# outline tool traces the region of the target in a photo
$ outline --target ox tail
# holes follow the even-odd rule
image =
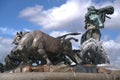
[[[72,35],[80,35],[81,33],[76,32],[74,33],[70,33],[57,37],[59,39],[63,38],[64,40],[67,36]]]
[[[67,40],[71,41],[69,40],[74,40],[76,42],[80,41],[79,40],[73,37],[71,37],[67,39]]]

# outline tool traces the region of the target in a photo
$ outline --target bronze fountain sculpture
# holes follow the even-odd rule
[[[112,6],[108,6],[103,8],[97,9],[93,6],[89,6],[91,7],[88,7],[88,11],[85,16],[85,27],[86,31],[85,32],[82,36],[81,38],[80,49],[78,50],[73,50],[72,48],[72,44],[70,41],[70,40],[74,40],[76,43],[79,40],[73,37],[65,38],[70,35],[74,36],[76,35],[80,35],[80,33],[69,33],[62,36],[54,37],[51,36],[39,30],[37,30],[29,32],[17,32],[15,36],[14,37],[12,44],[15,44],[15,47],[11,50],[10,54],[7,55],[5,59],[5,65],[0,64],[0,70],[2,73],[4,69],[5,71],[14,69],[22,65],[28,66],[28,71],[35,72],[33,71],[42,72],[59,72],[66,71],[65,69],[69,70],[73,72],[82,72],[99,73],[99,68],[96,67],[97,64],[110,64],[110,61],[100,41],[101,35],[100,29],[104,28],[104,23],[106,18],[110,18],[111,17],[107,16],[108,14],[112,15],[114,13],[114,9]],[[32,63],[36,63],[37,65],[35,68]],[[73,80],[77,80],[77,79],[75,75]],[[62,80],[64,76],[62,74],[62,78],[58,78]],[[47,65],[48,66],[47,68],[43,65]],[[109,76],[110,78],[108,79],[112,80],[111,77]],[[73,74],[70,74],[69,72],[69,76]],[[82,77],[82,76],[76,73],[78,75]],[[72,63],[75,63],[73,66]],[[86,65],[90,65],[91,66],[86,66]],[[52,69],[48,69],[51,68],[52,66]],[[58,77],[60,76],[58,75],[57,75]],[[95,78],[91,79],[94,80],[94,79]],[[65,68],[64,70],[62,69]],[[67,79],[66,77],[65,80]],[[84,78],[87,79],[89,78]],[[57,65],[57,69],[56,67]],[[42,70],[41,68],[42,66]]]

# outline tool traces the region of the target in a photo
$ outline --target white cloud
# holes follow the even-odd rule
[[[28,7],[19,13],[21,14],[20,17],[24,17],[25,16],[26,17],[30,17],[36,15],[40,12],[41,12],[43,7],[38,5],[34,6],[36,7]]]
[[[80,29],[79,30],[83,29],[84,23],[84,16],[86,12],[87,9],[86,9],[90,4],[94,5],[98,8],[103,7],[108,5],[112,5],[115,9],[115,13],[112,15],[111,16],[112,19],[110,20],[106,20],[105,27],[109,28],[113,27],[111,28],[120,28],[119,25],[120,25],[119,21],[120,17],[119,14],[120,10],[119,8],[120,2],[119,0],[115,0],[112,4],[112,2],[108,2],[108,1],[101,4],[96,4],[91,1],[93,0],[67,0],[66,3],[63,4],[59,7],[54,7],[50,9],[46,10],[42,9],[44,8],[44,6],[38,5],[32,7],[28,7],[24,9],[20,12],[20,17],[25,18],[30,21],[38,25],[43,27],[43,29],[62,29],[60,28],[68,30],[72,29],[70,30],[76,30]]]
[[[120,43],[120,35],[116,38],[116,42]]]
[[[17,32],[15,29],[12,29],[4,27],[0,27],[0,34],[13,35]]]
[[[86,10],[86,7],[92,2],[88,1],[87,0],[87,5],[85,1],[82,1],[82,2],[79,0],[67,0],[67,2],[59,7],[54,7],[50,9],[46,10],[43,10],[42,6],[41,5],[37,5],[33,7],[29,7],[24,9],[24,10],[20,12],[20,17],[26,18],[30,21],[35,23],[41,26],[45,29],[52,29],[50,28],[58,29],[66,27],[70,29],[71,25],[73,26],[71,27],[78,28],[78,24],[79,24],[79,28],[84,26],[82,26],[84,23],[83,24],[84,20],[84,14]],[[76,23],[77,25],[77,26],[75,25]]]
[[[5,59],[6,55],[10,53],[10,51],[13,47],[11,44],[12,40],[10,39],[0,37],[0,62],[4,62],[4,57]]]
[[[106,41],[103,41],[103,45],[105,49],[105,50],[109,56],[110,58],[111,64],[118,65],[120,65],[120,60],[119,62],[120,56],[120,42],[118,42],[115,40],[110,40]]]
[[[31,30],[32,29],[24,28],[23,27],[23,31],[27,31],[30,32]]]
[[[120,43],[118,43],[113,40],[109,40],[109,41],[104,42],[104,46],[107,48],[113,48],[114,46],[114,49],[120,49]]]
[[[24,27],[24,28],[20,30],[16,30],[12,28],[2,27],[0,27],[0,35],[2,35],[4,37],[3,35],[13,36],[17,33],[15,32],[26,31],[32,31],[32,30]]]

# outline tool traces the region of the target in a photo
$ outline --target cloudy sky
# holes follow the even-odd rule
[[[15,33],[18,31],[27,31],[40,30],[46,33],[55,37],[69,32],[79,32],[83,33],[85,32],[84,25],[84,16],[87,10],[86,8],[91,5],[93,5],[97,8],[105,7],[106,6],[110,5],[114,7],[115,9],[115,11],[113,15],[108,15],[112,18],[110,19],[106,19],[105,26],[102,30],[101,28],[102,37],[101,40],[106,51],[110,58],[111,62],[111,64],[120,65],[120,21],[119,23],[120,16],[119,11],[120,13],[119,5],[120,7],[120,0],[0,0],[0,44],[0,62],[3,62],[6,55],[7,54],[9,54],[11,49],[13,48],[13,45],[11,45],[11,42]],[[79,43],[73,43],[74,47],[73,45],[74,48],[79,48]],[[79,39],[81,38],[81,34],[80,36],[75,36]]]

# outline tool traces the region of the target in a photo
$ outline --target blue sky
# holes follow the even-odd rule
[[[0,3],[0,9],[1,13],[0,20],[0,27],[8,28],[17,30],[20,31],[18,30],[28,29],[33,30],[37,29],[41,29],[40,26],[41,25],[37,25],[28,21],[25,19],[19,17],[19,15],[20,11],[24,10],[27,7],[34,7],[36,5],[42,5],[44,10],[45,10],[55,7],[59,7],[63,4],[65,4],[67,0],[28,0],[30,1],[24,0],[1,0]],[[120,34],[119,31],[120,30],[107,30],[106,28],[105,32],[103,29],[104,36],[104,34],[108,34],[109,36],[110,32],[115,33],[110,36],[108,37],[113,38],[111,37],[116,38],[116,36]],[[97,4],[101,3],[102,4],[104,2],[114,2],[111,0],[93,0],[93,2]],[[9,37],[12,35],[8,34],[10,35],[5,35],[4,33],[3,37],[7,37],[5,36]],[[2,36],[1,33],[0,35]]]
[[[93,5],[97,8],[100,8],[105,6],[112,5],[115,9],[115,11],[113,15],[110,15],[111,19],[106,19],[105,26],[106,27],[101,30],[102,36],[101,41],[102,41],[105,48],[108,53],[109,54],[112,61],[112,63],[116,63],[120,64],[119,59],[120,61],[120,57],[118,56],[120,51],[120,23],[119,21],[120,17],[119,12],[120,12],[119,8],[120,2],[119,0],[0,0],[0,41],[1,39],[0,46],[0,55],[2,55],[0,58],[1,62],[3,62],[3,57],[5,57],[5,55],[9,53],[12,48],[12,45],[9,43],[11,42],[14,35],[17,31],[24,31],[41,30],[46,33],[53,36],[57,36],[61,35],[65,33],[72,32],[79,32],[84,33],[85,29],[83,28],[84,24],[84,16],[87,10],[86,8],[91,5]],[[77,38],[81,39],[81,36],[77,36]],[[75,45],[79,46],[79,42]],[[110,55],[114,56],[114,57],[113,59]],[[5,49],[7,48],[8,50]],[[119,58],[114,58],[117,57]]]
[[[0,19],[0,27],[4,27],[10,29],[8,28],[12,29],[14,28],[16,30],[22,30],[23,28],[27,28],[32,30],[39,29],[40,29],[40,26],[39,26],[28,21],[19,17],[19,15],[20,11],[21,11],[25,8],[29,6],[32,7],[34,7],[36,5],[40,5],[44,6],[44,10],[51,8],[55,6],[58,7],[67,1],[65,0],[59,0],[61,1],[57,0],[59,1],[55,0],[28,0],[30,1],[26,0],[0,0],[0,10],[1,14]],[[8,37],[11,35],[6,36],[8,35],[3,35]]]

